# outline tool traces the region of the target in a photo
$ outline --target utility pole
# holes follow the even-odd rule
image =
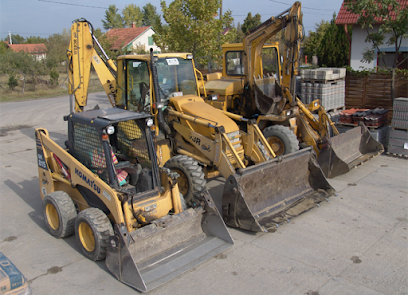
[[[9,30],[9,42],[11,46],[12,44],[11,32]]]

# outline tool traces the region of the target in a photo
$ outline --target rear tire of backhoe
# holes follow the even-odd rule
[[[75,222],[75,228],[76,240],[84,255],[89,259],[95,261],[105,259],[110,236],[114,235],[112,226],[108,218],[104,212],[97,208],[88,208],[79,213]]]
[[[298,150],[299,150],[299,144],[298,140],[296,136],[288,127],[281,125],[273,125],[266,128],[263,132],[266,139],[275,153],[276,156],[280,156],[284,155],[289,154]]]
[[[77,212],[74,204],[70,196],[66,192],[60,191],[55,191],[45,196],[43,200],[43,214],[45,223],[51,235],[58,238],[62,238],[67,237],[73,234],[75,229],[75,220],[77,216]]]
[[[166,162],[164,166],[180,174],[180,176],[177,180],[179,189],[185,200],[187,204],[191,201],[195,194],[200,192],[206,188],[206,182],[202,168],[197,161],[190,157],[183,155],[178,155],[173,157]]]

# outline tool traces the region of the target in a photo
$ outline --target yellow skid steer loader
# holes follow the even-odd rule
[[[179,182],[180,190],[188,204],[193,204],[195,195],[205,187],[207,179],[220,175],[227,179],[242,170],[246,176],[252,174],[252,181],[261,187],[266,180],[271,190],[264,190],[261,198],[248,188],[236,186],[243,204],[248,204],[250,212],[259,212],[250,218],[258,218],[260,208],[266,209],[279,203],[279,210],[264,212],[268,215],[282,214],[291,207],[305,200],[314,200],[308,203],[310,208],[334,192],[324,177],[316,177],[321,181],[310,186],[309,171],[316,169],[317,174],[322,172],[314,160],[315,154],[309,149],[295,154],[299,159],[298,165],[304,165],[295,173],[308,185],[300,187],[297,183],[291,180],[295,176],[287,174],[288,166],[293,164],[284,158],[277,158],[255,122],[228,112],[223,112],[207,104],[200,96],[195,68],[192,55],[187,53],[168,53],[118,56],[117,66],[112,65],[90,30],[91,25],[83,19],[74,23],[71,30],[71,44],[68,52],[71,84],[70,93],[75,94],[75,112],[80,112],[86,104],[86,85],[82,82],[89,80],[90,62],[94,66],[103,85],[109,85],[107,94],[114,106],[154,116],[154,123],[158,164],[171,169],[180,174]],[[250,229],[243,225],[241,211],[235,216],[240,221],[232,221],[227,212],[223,209],[224,218],[228,225]],[[251,227],[250,230],[261,231],[273,230],[276,224],[264,224],[260,222],[258,227]],[[281,178],[275,175],[284,175],[288,179],[284,184],[275,181]],[[283,191],[287,192],[285,202],[276,197]],[[314,190],[322,190],[322,198],[315,198]],[[249,169],[260,165],[261,169]],[[236,121],[243,126],[241,130]],[[296,196],[291,193],[296,191]]]
[[[65,118],[68,122],[68,139],[65,150],[51,139],[47,130],[38,127],[35,131],[38,163],[39,180],[45,223],[51,234],[58,238],[64,238],[75,233],[78,244],[84,255],[91,260],[105,260],[108,270],[120,281],[142,292],[146,292],[168,281],[208,259],[222,252],[234,243],[207,189],[195,194],[194,206],[187,208],[183,198],[179,191],[177,182],[178,174],[166,168],[159,168],[156,161],[155,138],[149,127],[153,124],[152,116],[128,111],[116,108],[101,110],[93,110],[71,114]]]

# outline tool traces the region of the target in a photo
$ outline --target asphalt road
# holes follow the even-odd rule
[[[408,209],[408,160],[380,155],[356,169],[329,181],[338,192],[337,196],[283,225],[274,233],[254,233],[228,228],[236,243],[224,253],[207,261],[174,280],[150,292],[149,294],[305,294],[311,295],[348,294],[408,294]],[[0,104],[0,161],[1,165],[0,196],[0,251],[10,258],[29,280],[34,294],[138,294],[135,290],[117,281],[108,271],[103,262],[92,262],[85,258],[81,253],[74,236],[64,239],[56,239],[47,232],[43,219],[38,181],[34,132],[37,127],[47,128],[52,138],[62,145],[66,137],[66,122],[61,118],[69,112],[68,96],[64,97]],[[221,178],[209,182],[210,192],[216,203],[220,204],[223,182]],[[108,106],[105,93],[90,94],[88,106],[93,107],[96,103],[103,107]]]

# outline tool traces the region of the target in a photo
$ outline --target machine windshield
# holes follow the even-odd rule
[[[176,96],[189,95],[187,94],[197,95],[197,88],[192,60],[188,59],[184,59],[176,57],[168,57],[164,58],[160,58],[156,63],[156,65],[159,83],[159,91],[161,91],[161,96],[162,100],[167,100],[171,97]]]

